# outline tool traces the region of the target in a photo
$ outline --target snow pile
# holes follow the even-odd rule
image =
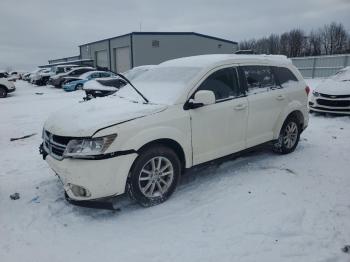
[[[3,112],[0,124],[1,169],[0,176],[0,261],[13,262],[30,260],[39,262],[86,261],[267,261],[307,262],[314,261],[348,261],[350,257],[340,249],[350,244],[350,201],[349,197],[350,179],[350,117],[311,116],[308,129],[302,134],[300,143],[295,152],[288,155],[279,156],[267,151],[258,151],[234,160],[204,168],[192,170],[182,177],[182,181],[174,195],[164,204],[150,208],[141,208],[123,197],[115,201],[122,211],[116,212],[88,209],[70,205],[64,199],[62,185],[38,153],[38,147],[41,142],[40,135],[21,140],[10,142],[10,137],[18,137],[33,133],[40,134],[44,121],[50,112],[60,109],[68,111],[70,106],[78,103],[84,95],[82,91],[67,93],[57,89],[31,86],[18,80],[17,91],[0,101],[0,112]],[[8,197],[15,192],[20,193],[20,199],[12,200]],[[313,81],[309,85],[313,88],[317,81]],[[34,95],[40,89],[42,96]]]

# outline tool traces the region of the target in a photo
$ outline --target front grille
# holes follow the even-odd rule
[[[317,99],[317,103],[320,105],[334,107],[349,107],[350,105],[350,100],[331,100],[321,99]]]
[[[330,108],[318,107],[314,107],[311,109],[316,109],[325,111],[338,112],[350,112],[350,109],[342,109]]]
[[[71,137],[67,137],[54,135],[51,133],[45,130],[44,135],[44,147],[48,154],[55,158],[59,160],[63,158],[63,154],[65,150],[67,145],[72,138]]]
[[[319,95],[322,97],[336,99],[346,98],[350,98],[350,95],[332,95],[324,94],[320,93]]]

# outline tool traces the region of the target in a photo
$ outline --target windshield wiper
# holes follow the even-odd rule
[[[118,76],[127,82],[143,99],[148,105],[149,101],[135,86],[123,75],[119,73],[117,73],[117,77]]]

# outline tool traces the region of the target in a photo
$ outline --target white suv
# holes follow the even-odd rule
[[[43,136],[43,143],[40,148],[44,158],[62,181],[69,199],[76,201],[83,200],[92,200],[127,193],[141,205],[148,206],[163,202],[173,193],[184,170],[193,166],[229,155],[270,141],[274,151],[284,154],[292,152],[296,148],[301,133],[308,125],[307,95],[309,90],[300,74],[287,58],[280,56],[252,55],[204,55],[171,60],[163,63],[149,70],[111,96],[77,104],[75,108],[52,114],[44,125]]]

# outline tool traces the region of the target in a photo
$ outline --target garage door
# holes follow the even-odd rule
[[[105,50],[101,50],[103,51],[96,51],[96,67],[107,68],[109,67],[107,51]]]
[[[117,72],[121,73],[126,71],[130,69],[131,68],[130,55],[130,48],[128,47],[124,47],[120,48],[116,48],[115,51],[115,63]]]

